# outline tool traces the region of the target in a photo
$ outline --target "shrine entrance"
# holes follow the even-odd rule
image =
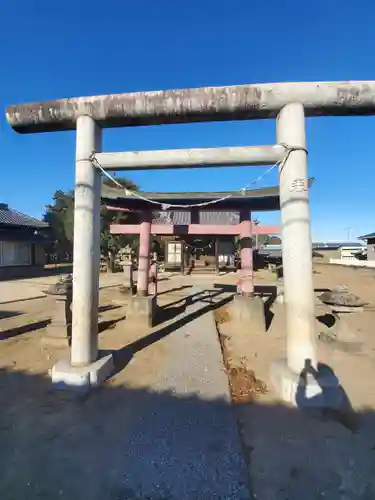
[[[76,130],[76,183],[75,187],[72,344],[70,362],[61,362],[52,369],[52,378],[70,384],[72,379],[83,385],[95,385],[103,381],[113,370],[112,355],[101,357],[98,350],[98,314],[100,251],[100,202],[101,176],[109,171],[232,166],[269,166],[266,173],[277,167],[280,189],[274,197],[275,210],[281,210],[281,231],[284,280],[284,301],[286,332],[286,358],[271,365],[272,381],[284,400],[295,403],[295,394],[301,371],[306,369],[306,362],[317,367],[317,354],[315,344],[315,301],[313,279],[305,123],[307,117],[316,116],[375,115],[375,81],[344,81],[338,82],[311,82],[279,83],[155,91],[63,99],[9,106],[6,111],[8,121],[17,132],[27,133]],[[159,151],[101,152],[101,136],[103,128],[249,119],[276,119],[276,141],[272,145]],[[195,193],[194,201],[180,193],[180,201],[159,192],[153,198],[145,193],[131,193],[119,184],[115,198],[119,198],[118,189],[122,189],[126,202],[142,212],[142,221],[139,226],[140,242],[138,274],[138,295],[134,301],[138,312],[152,312],[155,302],[148,295],[149,254],[151,234],[157,234],[152,227],[151,212],[157,208],[167,213],[175,209],[192,210],[213,205],[220,210],[233,210],[235,205],[240,208],[240,223],[225,235],[239,235],[241,248],[241,285],[234,301],[246,310],[253,304],[252,257],[252,226],[250,214],[249,185],[225,195],[216,193]],[[206,230],[195,219],[184,225],[185,234],[199,236],[217,234]],[[163,234],[182,236],[173,223],[172,231]],[[266,187],[258,199],[269,198]]]
[[[236,270],[240,261],[238,251],[237,253],[238,244],[235,236],[201,236],[197,237],[193,236],[186,236],[182,239],[169,241],[166,242],[167,247],[166,251],[165,266],[166,270],[172,270],[180,269],[182,273],[187,274],[209,273],[232,272]],[[268,229],[276,233],[278,228],[272,227]]]
[[[212,237],[206,236],[197,237],[191,236],[185,238],[184,242],[185,252],[185,272],[188,274],[204,272],[218,272],[218,266],[216,260],[216,251],[217,239]]]

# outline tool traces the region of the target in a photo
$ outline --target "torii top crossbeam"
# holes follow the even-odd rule
[[[342,82],[303,82],[256,84],[222,87],[208,87],[191,89],[152,91],[63,99],[8,106],[6,112],[8,122],[19,133],[31,133],[75,129],[77,118],[83,115],[90,115],[102,128],[194,122],[275,118],[280,110],[288,103],[297,102],[303,104],[305,116],[375,115],[375,81],[344,81]]]

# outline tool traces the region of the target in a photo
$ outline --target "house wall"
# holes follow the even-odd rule
[[[370,261],[368,260],[374,261],[375,259],[375,238],[370,238],[372,239],[367,240],[367,260]]]
[[[45,253],[42,245],[23,241],[0,241],[0,279],[7,279],[17,277],[25,277],[35,275],[45,263]]]

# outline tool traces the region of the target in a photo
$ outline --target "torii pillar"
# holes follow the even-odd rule
[[[252,229],[251,214],[248,208],[240,211],[240,246],[241,268],[239,272],[239,279],[237,285],[237,294],[235,295],[232,310],[232,315],[235,320],[248,327],[253,332],[265,332],[265,315],[264,304],[261,298],[254,295],[253,262],[252,235]]]
[[[127,310],[127,322],[134,322],[143,327],[153,326],[156,314],[157,305],[156,304],[156,295],[149,295],[150,265],[151,224],[152,220],[152,215],[150,211],[141,212],[141,217],[139,243],[138,270],[137,281],[137,294],[130,299]]]
[[[307,367],[316,368],[315,328],[315,305],[313,281],[312,252],[308,190],[307,161],[304,106],[297,102],[285,105],[280,111],[277,118],[277,142],[295,148],[289,155],[286,161],[281,164],[279,170],[282,250],[284,281],[284,299],[286,343],[286,360],[276,361],[271,367],[271,378],[284,400],[295,404],[301,382],[300,373]],[[318,384],[314,377],[308,376],[306,387],[306,397],[313,402],[315,396],[322,392],[320,385],[325,385],[323,380]]]
[[[148,212],[141,213],[141,218],[139,244],[138,269],[137,284],[137,295],[140,297],[144,297],[148,296],[149,267],[150,263],[150,254],[151,232],[151,214]]]
[[[90,158],[93,151],[101,151],[101,129],[91,117],[84,115],[77,118],[76,131],[76,165],[75,186],[73,270],[72,332],[71,356],[70,361],[60,361],[52,368],[52,379],[54,383],[63,386],[75,386],[84,390],[100,384],[113,372],[113,363],[112,354],[101,356],[98,351],[98,315],[99,293],[100,253],[100,211],[101,177],[100,172],[94,167]]]

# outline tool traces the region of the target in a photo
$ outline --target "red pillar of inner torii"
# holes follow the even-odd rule
[[[151,231],[151,212],[142,212],[141,216],[143,221],[140,224],[140,228],[139,235],[140,233],[139,248],[138,272],[137,285],[137,295],[142,296],[148,296],[149,269],[150,255]]]
[[[240,293],[245,296],[251,297],[254,293],[253,270],[253,261],[252,238],[252,230],[251,215],[248,210],[242,210],[240,213],[240,251],[241,263],[240,278],[237,289],[237,293]]]

